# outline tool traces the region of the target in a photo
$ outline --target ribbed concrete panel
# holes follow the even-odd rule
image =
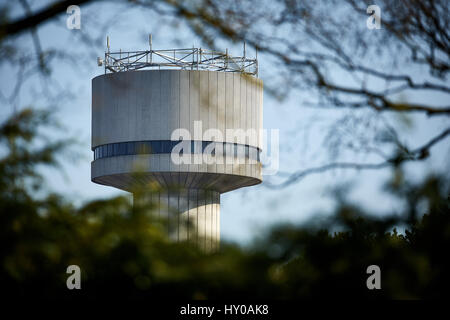
[[[144,122],[147,124],[143,130],[144,135],[140,136],[138,130],[135,134],[135,139],[138,141],[145,137],[148,137],[148,139],[158,139],[160,136],[161,127],[160,124],[162,120],[161,117],[161,78],[160,73],[152,73],[154,74],[149,74],[144,77],[147,87],[144,91],[146,111],[146,118],[137,118],[136,121],[139,122]],[[124,108],[123,112],[125,114],[127,108]],[[124,118],[127,116],[124,114]],[[131,128],[135,128],[132,125]],[[132,108],[130,105],[129,108]]]
[[[226,82],[225,77],[226,73],[220,72],[218,73],[217,74],[217,103],[218,107],[217,122],[217,127],[222,134],[223,135],[222,139],[215,140],[218,141],[224,141],[225,137],[226,121],[227,120],[226,115]]]
[[[147,201],[151,202],[152,207],[155,207],[154,215],[159,218],[167,219],[169,236],[173,241],[191,241],[198,244],[204,251],[211,252],[217,250],[219,247],[218,241],[220,240],[220,215],[219,211],[220,201],[220,193],[195,189],[184,189],[165,192],[154,192],[144,195],[139,198],[135,195],[134,199],[134,203]]]
[[[190,71],[189,74],[189,108],[190,108],[189,112],[190,116],[189,123],[190,132],[194,140],[199,140],[197,139],[201,137],[194,137],[194,121],[200,121],[200,94],[201,90],[200,85],[200,71]]]
[[[256,129],[256,123],[257,125],[256,116],[256,101],[255,97],[256,93],[256,81],[252,80],[256,78],[250,77],[249,76],[249,81],[251,88],[251,98],[250,96],[251,104],[250,125],[251,130],[252,129]],[[256,131],[252,130],[252,132],[251,139],[249,144],[252,145],[257,145],[256,136]]]
[[[254,128],[253,113],[254,115],[253,106],[253,85],[254,83],[251,76],[247,76],[247,107],[247,128],[252,129]],[[248,139],[246,143],[246,144],[253,145],[255,144],[253,138],[253,130],[250,130],[250,135],[246,138]]]
[[[206,130],[206,134],[209,130],[215,130],[219,129],[218,122],[218,74],[220,73],[214,72],[208,72],[209,81],[208,98],[209,103],[208,104],[208,110],[209,118],[208,129]],[[212,157],[208,156],[207,172],[211,173],[215,173],[217,169],[216,162],[212,161]],[[204,136],[203,140],[210,141],[220,141],[214,131],[209,131],[214,134]],[[212,164],[208,163],[215,162]]]
[[[123,79],[118,79],[118,85],[109,89],[114,91],[115,98],[112,102],[115,106],[115,116],[114,120],[110,122],[115,124],[122,122],[122,126],[116,128],[118,137],[129,135],[131,138],[135,138],[139,135],[137,133],[145,129],[143,124],[140,119],[144,119],[150,117],[150,114],[147,109],[145,101],[146,97],[138,94],[142,90],[143,75],[136,75],[135,85],[131,85],[130,81],[133,77],[129,74],[123,77]],[[130,116],[128,118],[121,118],[122,114],[122,110],[121,109],[123,105],[127,105],[134,106],[134,108],[130,108]],[[106,126],[106,130],[110,131],[112,129]],[[109,114],[108,110],[105,110],[107,116]],[[122,94],[127,91],[127,94]]]
[[[191,242],[195,243],[197,242],[198,234],[197,228],[198,212],[197,189],[188,189],[188,222],[189,226],[188,231],[188,240]]]
[[[169,75],[169,79],[168,84],[170,89],[169,90],[168,107],[167,105],[168,113],[168,136],[170,137],[173,131],[180,128],[180,97],[181,99],[180,90],[180,76],[181,76],[180,72],[172,72],[168,71]]]
[[[209,71],[152,70],[145,71],[122,72],[103,75],[94,78],[92,84],[93,91],[92,122],[92,148],[99,145],[117,142],[148,140],[169,140],[173,129],[180,127],[187,127],[193,137],[194,131],[194,121],[202,121],[204,131],[210,128],[216,128],[222,131],[226,129],[260,129],[262,122],[262,81],[249,76]],[[252,136],[250,145],[258,145]],[[238,142],[231,139],[223,138],[228,142]]]
[[[234,129],[234,92],[233,73],[225,73],[225,115],[226,119],[225,124],[225,135],[227,130]],[[232,170],[231,157],[227,157],[225,160],[225,174],[232,174]],[[231,154],[231,145],[227,144],[225,149],[226,154]],[[228,138],[225,136],[225,141]]]
[[[260,86],[258,81],[256,81],[255,84],[255,120],[256,122],[255,129],[257,129],[256,136],[256,144],[259,148],[260,147],[259,132],[259,130],[257,130],[263,127],[260,127],[260,107],[259,109],[260,103],[260,98],[259,94]]]
[[[216,222],[215,226],[216,230],[216,235],[215,239],[216,239],[215,243],[216,247],[216,250],[218,250],[220,245],[220,194],[218,193],[215,194],[216,199],[215,203],[214,203],[216,211]]]
[[[245,125],[242,127],[251,129],[252,127],[252,121],[251,117],[252,111],[251,113],[252,105],[252,80],[251,82],[252,77],[246,77],[246,81],[244,81],[246,85],[246,108]],[[251,144],[251,132],[250,130],[250,135],[246,136],[246,140],[245,140],[244,144]]]
[[[225,73],[218,73],[217,97],[218,109],[217,122],[217,126],[221,135],[216,141],[222,142],[225,138],[226,120],[226,111],[225,107],[226,103],[226,90]],[[216,172],[225,172],[225,163],[217,163]],[[223,150],[218,150],[218,154],[223,154]]]
[[[205,217],[205,235],[204,233],[205,239],[204,238],[205,244],[205,250],[207,251],[211,251],[211,247],[212,217],[213,212],[212,207],[213,209],[212,203],[211,192],[206,190],[205,195],[205,208],[206,212]]]
[[[197,241],[199,245],[200,248],[204,250],[205,249],[205,245],[206,239],[205,241],[206,221],[206,195],[205,197],[206,191],[204,190],[198,190],[197,197],[198,210],[197,215],[198,215],[197,220]]]
[[[209,79],[208,86],[209,84],[208,93],[208,110],[209,118],[208,129],[219,129],[218,122],[218,74],[220,73],[214,72],[208,72]],[[202,139],[205,140],[218,141],[217,136],[212,136],[212,139]]]
[[[210,107],[209,94],[210,96],[209,87],[209,72],[200,72],[200,79],[199,102],[199,110],[200,114],[199,117],[202,124],[203,132],[207,131],[210,127],[209,123],[210,115]],[[195,140],[201,140],[196,138]]]
[[[251,81],[252,93],[251,101],[252,99],[252,109],[251,120],[252,136],[251,145],[258,145],[257,136],[257,131],[258,133],[257,126],[258,123],[257,118],[257,98],[256,100],[258,86],[257,88],[257,82],[252,79],[256,79],[252,77],[250,77]],[[255,168],[257,167],[253,166],[251,167],[252,171],[252,177],[255,177],[257,173]]]
[[[194,128],[195,121],[200,121],[200,90],[201,92],[200,83],[200,71],[191,71],[189,74],[190,101],[189,105],[190,111],[190,133],[194,140],[198,140],[202,137],[197,135],[195,132],[195,126]],[[189,164],[189,172],[198,172],[199,168],[199,161],[195,161],[199,156],[193,154],[191,164]]]
[[[179,76],[180,74],[180,98],[179,96],[180,104],[180,128],[184,128],[190,131],[190,97],[190,72],[186,71],[180,71]]]
[[[200,106],[199,110],[200,112],[200,119],[203,131],[203,133],[210,129],[209,121],[210,117],[210,107],[209,94],[210,96],[209,89],[209,72],[200,72],[200,102],[199,100]],[[207,164],[202,162],[198,166],[198,172],[207,172]],[[200,137],[195,137],[194,140],[198,140],[203,140],[203,134],[200,139]]]
[[[240,125],[238,129],[240,129],[244,131],[247,129],[247,83],[246,78],[240,75],[238,75],[240,78],[240,97],[241,95],[240,104]],[[246,141],[244,136],[239,136],[238,143],[241,144],[246,144]]]
[[[233,113],[234,121],[233,130],[237,130],[241,128],[242,128],[241,123],[241,96],[242,98],[241,89],[241,75],[237,74],[233,74],[233,78],[234,102],[234,115]],[[234,143],[239,143],[239,141],[237,140],[229,140],[231,141],[226,140],[226,141]],[[227,136],[226,139],[230,139]],[[233,173],[235,173],[234,170]]]
[[[259,82],[259,91],[258,89],[259,97],[258,111],[259,113],[259,124],[258,128],[261,130],[263,127],[263,86],[262,82]],[[260,130],[259,144],[258,146],[261,150],[263,146],[262,132]]]
[[[215,198],[214,193],[211,193],[211,210],[212,212],[211,217],[210,236],[210,243],[209,243],[211,251],[215,251],[216,249],[215,243],[216,237],[216,230],[217,220],[216,213]]]
[[[159,125],[160,127],[157,134],[157,140],[161,140],[171,136],[168,129],[169,117],[169,110],[173,109],[170,103],[170,92],[172,88],[170,81],[170,71],[166,70],[162,70],[164,71],[160,71],[161,83],[160,81],[161,89],[161,99],[160,112],[159,110],[161,116]]]

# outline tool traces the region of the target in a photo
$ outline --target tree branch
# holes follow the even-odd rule
[[[336,162],[317,167],[315,167],[297,171],[293,173],[284,181],[282,183],[276,184],[266,181],[263,185],[272,189],[281,189],[298,182],[309,175],[320,173],[331,170],[338,169],[369,170],[381,169],[392,166],[397,166],[404,162],[413,161],[422,161],[428,157],[430,148],[450,135],[450,128],[448,128],[420,147],[409,151],[405,147],[400,154],[395,157],[379,163],[362,163],[340,162]]]
[[[80,5],[89,2],[93,0],[63,0],[65,1],[56,2],[51,4],[40,11],[34,14],[17,20],[10,23],[7,23],[0,25],[0,41],[6,38],[20,33],[29,29],[34,28],[44,22],[49,20],[54,17],[63,12],[65,12],[70,5]]]

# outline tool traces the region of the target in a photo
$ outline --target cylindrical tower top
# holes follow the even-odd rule
[[[139,168],[149,175],[145,181],[155,181],[164,186],[178,184],[182,187],[207,188],[223,193],[237,188],[261,183],[262,179],[259,155],[262,145],[260,131],[262,127],[262,81],[255,77],[239,73],[212,71],[154,70],[143,70],[105,74],[94,78],[92,82],[93,97],[92,104],[92,147],[95,159],[92,165],[92,178],[94,182],[105,184],[127,190],[131,189],[130,183],[137,183],[132,174],[139,159],[140,163]],[[185,140],[192,147],[188,152],[192,154],[192,160],[188,163],[173,163],[171,154],[179,140]],[[178,129],[188,135],[180,139],[178,135],[173,135]],[[202,155],[209,150],[211,155]]]

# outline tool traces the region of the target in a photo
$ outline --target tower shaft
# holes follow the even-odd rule
[[[188,241],[196,244],[203,250],[208,252],[217,250],[219,248],[220,236],[220,193],[215,191],[200,189],[179,189],[168,191],[157,191],[149,193],[140,194],[134,194],[134,202],[145,201],[143,202],[155,204],[155,209],[153,213],[156,217],[163,219],[170,239],[177,241]]]

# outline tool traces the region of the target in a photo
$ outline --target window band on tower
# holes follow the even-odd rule
[[[175,146],[181,142],[189,142],[185,141],[159,140],[154,140],[150,141],[136,141],[105,144],[94,148],[94,160],[103,158],[128,155],[149,154],[170,154]],[[219,155],[243,158],[243,157],[260,162],[260,149],[256,147],[242,144],[222,142],[204,141],[198,141],[190,140],[190,150],[189,149],[189,144],[187,149],[192,154],[199,153],[201,148],[201,153],[205,153],[205,149],[210,145],[213,144],[213,149],[210,149],[212,155]]]

